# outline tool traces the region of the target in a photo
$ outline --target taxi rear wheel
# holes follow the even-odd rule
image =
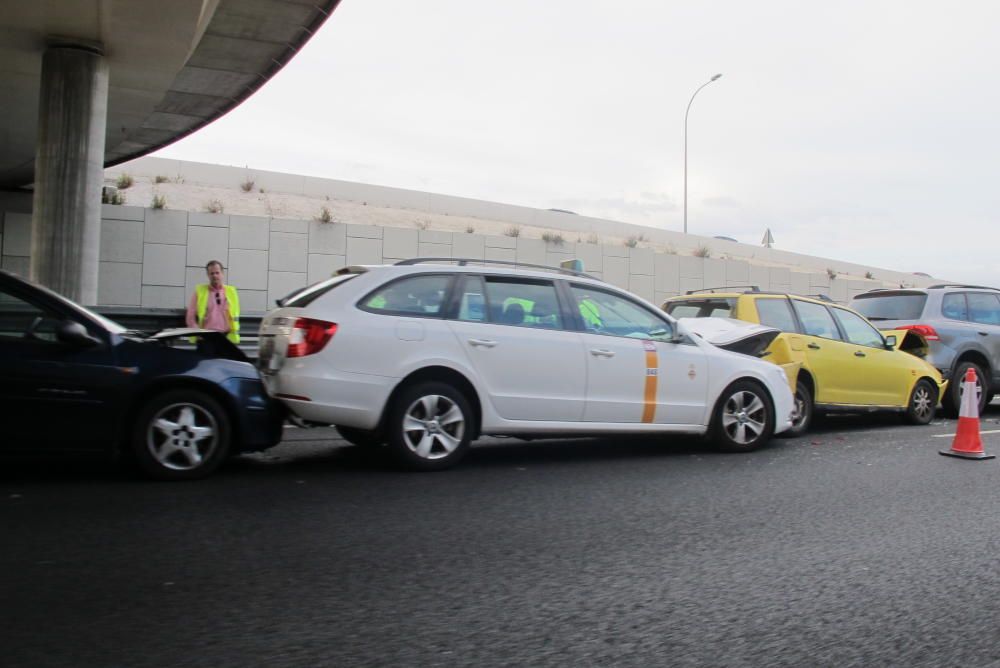
[[[920,379],[915,385],[911,393],[905,413],[906,422],[916,425],[927,425],[933,420],[937,403],[937,391],[933,384],[926,379]]]
[[[473,420],[474,414],[469,403],[461,393],[448,383],[429,381],[416,384],[404,389],[397,397],[389,413],[386,428],[389,454],[404,468],[422,471],[443,470],[457,464],[467,453],[474,429]]]
[[[792,420],[792,427],[780,434],[783,437],[796,437],[801,435],[808,430],[813,420],[814,412],[814,406],[812,394],[810,387],[799,380],[796,385],[796,389],[794,397],[795,409]]]
[[[742,452],[754,450],[764,445],[770,438],[774,430],[774,412],[772,400],[759,384],[749,381],[737,381],[731,385],[721,394],[714,413],[712,428],[712,437],[719,449],[728,452]]]

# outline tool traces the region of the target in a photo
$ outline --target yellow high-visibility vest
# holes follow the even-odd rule
[[[227,334],[227,338],[232,342],[238,344],[240,340],[239,332],[240,328],[239,322],[240,308],[237,290],[234,286],[224,285],[225,293],[228,306],[228,313],[230,325],[230,330]],[[196,288],[196,321],[199,328],[203,327],[206,315],[210,289],[209,284],[198,284]]]

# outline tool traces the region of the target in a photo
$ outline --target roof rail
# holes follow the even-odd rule
[[[814,294],[803,295],[803,296],[815,299],[826,302],[835,303],[835,301],[829,295],[822,293],[818,293]]]
[[[471,263],[486,265],[496,265],[511,266],[515,268],[528,268],[544,270],[574,276],[587,278],[605,282],[594,276],[583,272],[560,267],[512,261],[496,260],[477,258],[428,257],[427,257],[420,257],[401,260],[393,263],[397,266],[427,263],[436,263],[451,262],[456,263],[460,266],[467,266]]]
[[[966,284],[936,284],[928,287],[927,289],[954,288],[966,288],[979,289],[998,290],[998,288],[992,288],[994,287],[976,285]]]
[[[717,291],[726,292],[734,292],[744,288],[746,292],[759,293],[761,291],[758,285],[738,285],[734,286],[723,286],[697,289],[695,290],[687,290],[686,295],[708,292],[713,293]]]

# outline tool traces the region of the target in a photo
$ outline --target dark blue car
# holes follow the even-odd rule
[[[131,456],[143,472],[158,479],[177,480],[204,477],[219,467],[231,453],[263,450],[276,444],[280,439],[284,410],[268,398],[256,370],[239,349],[219,333],[200,330],[170,330],[151,335],[131,331],[48,290],[0,270],[0,451],[9,454],[103,454]]]

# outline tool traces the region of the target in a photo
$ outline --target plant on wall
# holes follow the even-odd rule
[[[521,227],[513,225],[506,228],[503,233],[505,236],[512,237],[520,237]]]
[[[587,243],[592,244],[598,244],[600,243],[600,239],[597,234],[591,233],[587,238]]]
[[[243,192],[248,193],[252,191],[256,182],[248,176],[240,183],[240,187]]]
[[[624,242],[624,246],[630,248],[636,248],[639,242],[639,237],[633,235],[628,237]]]
[[[838,275],[837,271],[831,268],[827,268],[826,271],[828,276],[831,280],[836,279]]]
[[[213,199],[205,203],[204,208],[205,211],[211,213],[223,213],[224,209],[224,204],[218,199]]]
[[[323,206],[321,209],[320,213],[316,218],[317,221],[323,223],[334,223],[336,222],[331,211],[329,207]]]
[[[711,250],[708,246],[704,245],[700,245],[692,251],[692,255],[696,257],[707,258],[711,258]]]
[[[154,179],[155,184],[159,184],[166,183],[170,181],[169,177],[168,177],[164,175],[156,175]]]
[[[468,225],[465,230],[467,234],[471,234],[475,232],[475,227],[471,225]]]
[[[417,220],[414,224],[417,228],[421,230],[428,230],[432,222],[428,219]]]
[[[550,243],[556,245],[562,245],[565,240],[563,236],[559,233],[546,231],[540,236],[546,243]]]
[[[868,279],[873,279],[875,278],[873,273],[871,271],[867,271],[865,274],[865,278]]]
[[[119,190],[123,190],[128,188],[134,185],[134,180],[131,175],[126,173],[121,173],[118,177],[116,181],[116,185]]]
[[[151,208],[161,210],[166,208],[166,200],[165,196],[158,194],[154,194],[152,200],[151,204]]]

